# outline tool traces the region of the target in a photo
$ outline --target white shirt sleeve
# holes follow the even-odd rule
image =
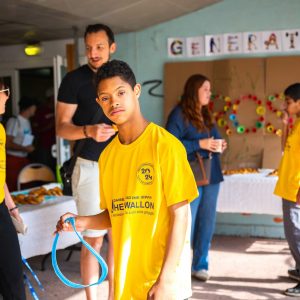
[[[16,137],[18,133],[19,122],[17,118],[16,117],[13,117],[9,118],[9,119],[6,124],[6,133],[7,135]]]

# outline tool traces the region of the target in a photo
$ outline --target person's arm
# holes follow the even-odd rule
[[[70,140],[75,140],[87,138],[92,138],[98,142],[104,142],[108,140],[112,136],[115,134],[115,130],[109,125],[104,123],[100,124],[82,126],[78,126],[73,123],[72,119],[74,115],[78,105],[76,104],[71,104],[58,101],[56,108],[56,134],[60,137]]]
[[[17,220],[22,221],[22,219],[19,213],[19,211],[11,196],[6,183],[5,183],[4,187],[5,197],[5,203],[9,211],[10,215],[11,215],[17,219]]]
[[[14,140],[17,134],[18,134],[18,130],[21,130],[20,126],[21,126],[19,121],[17,117],[11,117],[8,121],[6,125],[6,149],[17,151],[20,151],[29,153],[34,151],[34,146],[32,145],[25,146],[15,143]]]
[[[183,120],[180,116],[178,112],[176,112],[178,111],[171,113],[169,117],[166,125],[166,129],[181,141],[185,148],[188,155],[197,151],[201,152],[200,153],[203,157],[207,157],[208,156],[208,152],[206,151],[214,151],[217,147],[217,142],[215,142],[213,138],[209,138],[197,139],[199,138],[189,139],[185,138],[185,125]]]
[[[67,231],[73,231],[72,227],[69,223],[65,223],[65,220],[70,217],[74,217],[75,219],[75,224],[76,230],[80,232],[89,229],[102,230],[107,229],[111,227],[111,223],[109,214],[108,210],[104,210],[104,211],[96,215],[88,216],[79,216],[71,213],[67,213],[61,216],[57,223],[56,228],[56,232]]]
[[[284,150],[288,134],[289,129],[288,124],[289,115],[287,111],[283,111],[282,118],[283,127],[282,128],[282,134],[281,141],[282,153]]]
[[[166,251],[161,271],[157,280],[151,288],[148,293],[148,299],[158,300],[163,299],[161,300],[169,299],[172,292],[172,288],[174,283],[174,279],[176,272],[176,268],[182,252],[185,240],[187,230],[188,222],[188,210],[189,208],[188,201],[184,201],[173,205],[169,207],[170,219],[170,228],[166,247]]]
[[[15,137],[10,135],[7,135],[6,140],[6,148],[10,150],[19,151],[27,152],[28,153],[33,152],[35,148],[34,147],[33,145],[24,146],[14,143],[14,141],[13,141]]]

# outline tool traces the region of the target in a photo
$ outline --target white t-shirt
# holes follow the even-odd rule
[[[14,137],[13,142],[19,145],[26,146],[32,145],[33,139],[32,131],[30,121],[19,114],[17,117],[11,117],[8,121],[6,125],[6,133],[8,136],[12,136]],[[26,157],[28,153],[23,151],[11,150],[7,150],[7,153],[14,156],[22,157]]]

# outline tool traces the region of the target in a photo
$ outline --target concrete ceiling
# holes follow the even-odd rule
[[[1,0],[0,33],[0,46],[18,44],[34,41],[45,41],[72,38],[76,32],[81,37],[87,24],[102,23],[109,25],[115,33],[130,32],[138,31],[153,25],[161,23],[203,8],[223,0]]]

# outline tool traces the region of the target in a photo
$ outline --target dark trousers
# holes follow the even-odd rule
[[[288,243],[290,250],[295,262],[295,268],[299,270],[300,270],[300,205],[299,205],[295,202],[290,201],[283,199],[282,201],[284,228],[286,239]]]
[[[7,208],[3,201],[0,205],[0,242],[1,240],[0,249],[0,300],[2,295],[4,300],[21,300],[26,299],[25,293],[25,289],[23,279],[23,273],[21,256],[19,244],[17,234],[15,228],[13,224]]]

